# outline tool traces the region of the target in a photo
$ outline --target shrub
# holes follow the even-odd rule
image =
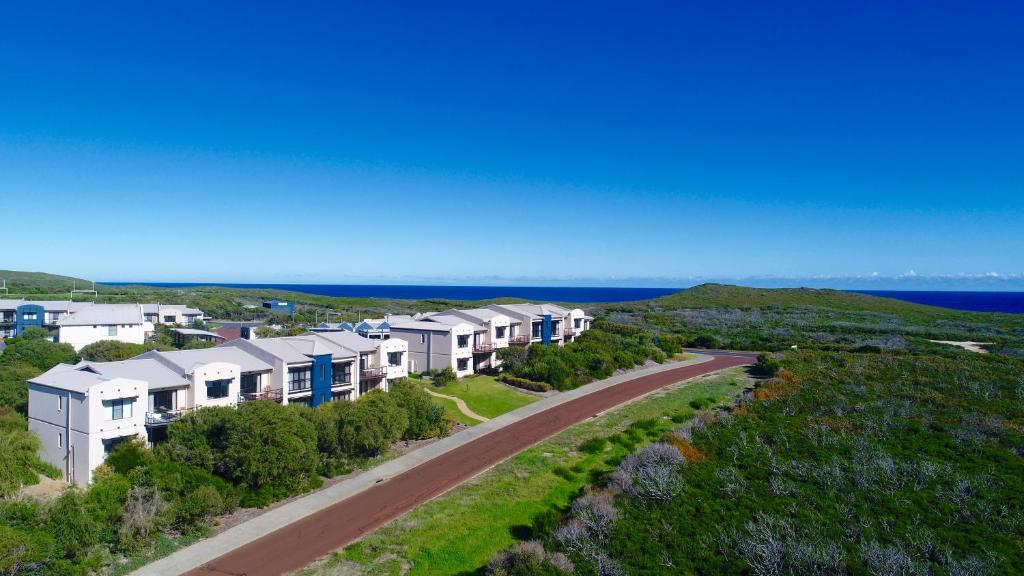
[[[0,497],[8,496],[24,485],[33,484],[37,481],[35,469],[39,468],[37,454],[40,445],[37,436],[26,429],[27,424],[25,419],[8,407],[0,407]]]
[[[503,382],[512,386],[536,392],[547,392],[552,389],[549,384],[542,382],[538,382],[524,378],[520,378],[515,376],[506,375],[502,375],[500,379]]]
[[[151,542],[154,534],[164,527],[162,514],[165,508],[165,503],[159,491],[153,487],[141,486],[135,486],[130,490],[125,501],[121,522],[118,533],[118,548],[129,553],[136,552],[140,550]]]
[[[406,412],[408,424],[401,437],[407,439],[421,439],[446,434],[450,427],[446,427],[444,416],[445,412],[443,407],[433,402],[421,386],[406,379],[399,379],[389,383],[389,390],[387,394],[395,400],[398,406]]]
[[[579,451],[588,454],[596,454],[604,451],[609,442],[607,438],[603,437],[594,437],[582,442],[579,446]]]
[[[702,410],[706,409],[715,404],[716,400],[715,398],[707,397],[703,397],[694,399],[689,402],[690,407],[696,410]]]
[[[716,349],[720,348],[722,344],[718,337],[708,334],[701,334],[690,340],[689,346],[695,348],[712,349]]]
[[[229,432],[235,425],[241,409],[226,407],[210,407],[197,410],[171,423],[168,428],[166,442],[159,445],[158,453],[171,460],[193,465],[226,478],[230,477],[225,460],[225,453]],[[254,405],[259,403],[248,403],[242,406]]]
[[[687,439],[676,433],[666,434],[662,441],[679,451],[679,452],[687,462],[698,462],[706,459],[706,455],[698,449]]]
[[[779,361],[773,354],[767,353],[762,353],[758,355],[757,362],[755,366],[755,370],[758,374],[769,377],[775,376],[781,368]]]
[[[220,493],[217,489],[210,485],[201,485],[171,507],[175,526],[182,530],[187,531],[203,525],[213,517],[225,511],[225,503]]]
[[[386,450],[391,444],[400,439],[408,427],[408,415],[397,403],[394,398],[384,393],[374,392],[363,396],[355,402],[347,404],[339,403],[338,437],[339,443],[350,456],[357,457],[375,456]]]
[[[433,377],[433,384],[437,387],[445,387],[457,381],[457,373],[449,366],[437,372]]]
[[[132,440],[120,443],[117,447],[108,454],[103,463],[120,474],[127,474],[133,469],[138,467],[147,466],[154,462],[154,458],[153,454],[146,446],[144,441],[138,438]]]
[[[319,479],[316,473],[318,459],[316,431],[312,423],[297,414],[271,402],[253,402],[243,404],[237,408],[237,417],[228,430],[224,458],[230,477],[249,490],[265,489],[275,496],[291,495],[307,489]]]
[[[82,360],[98,362],[117,361],[127,360],[143,353],[152,348],[152,346],[125,342],[114,340],[101,340],[85,346],[78,352]]]
[[[639,453],[627,456],[611,476],[612,486],[633,498],[660,500],[668,500],[675,497],[682,488],[676,470],[686,460],[676,448],[664,443],[655,443],[645,447]]]
[[[563,554],[546,552],[541,542],[529,541],[516,544],[509,548],[494,555],[488,563],[486,571],[487,576],[558,576],[570,574],[575,570],[572,564]]]
[[[66,491],[53,502],[46,514],[45,527],[46,532],[52,537],[55,557],[68,560],[80,560],[86,555],[90,548],[98,542],[98,528],[86,509],[83,496],[80,491],[72,489]]]

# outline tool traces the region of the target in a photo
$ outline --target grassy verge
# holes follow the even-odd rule
[[[537,525],[554,511],[567,506],[581,488],[612,469],[620,459],[640,445],[657,439],[677,421],[685,420],[694,413],[691,403],[702,404],[710,397],[716,403],[728,402],[751,382],[744,369],[738,368],[713,376],[703,377],[675,386],[571,428],[501,464],[443,496],[421,506],[319,564],[306,569],[305,576],[353,574],[472,574],[477,572],[493,554],[520,539],[529,538]],[[610,438],[600,448],[586,452],[579,450],[580,443],[593,438]]]
[[[492,418],[537,401],[537,397],[514,390],[496,381],[492,376],[478,375],[471,377],[467,377],[441,388],[431,388],[437,392],[457,397],[465,401],[469,408],[481,416]]]
[[[446,413],[460,423],[469,426],[473,426],[481,422],[466,415],[461,412],[453,401],[446,399],[432,396],[431,400],[444,408]]]

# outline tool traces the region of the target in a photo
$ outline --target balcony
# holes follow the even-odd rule
[[[579,332],[577,329],[571,328],[566,328],[563,332],[563,337],[567,338],[576,336]]]
[[[146,426],[165,426],[182,417],[182,416],[195,410],[195,408],[185,408],[187,409],[172,410],[156,412],[146,412],[145,418]]]
[[[509,338],[509,345],[529,345],[531,341],[531,337],[527,335],[520,335]]]
[[[493,352],[497,349],[497,345],[486,343],[481,343],[473,345],[473,354],[489,354]]]
[[[16,320],[15,316],[4,316],[0,317],[0,324],[15,324]]]
[[[375,367],[373,368],[368,368],[360,370],[360,380],[372,380],[383,379],[386,375],[386,367]]]
[[[262,392],[242,393],[239,396],[238,402],[240,403],[263,400],[268,400],[280,403],[282,400],[282,392],[279,388],[274,390],[266,390]]]

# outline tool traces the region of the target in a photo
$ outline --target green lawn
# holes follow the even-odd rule
[[[417,508],[405,516],[390,523],[322,563],[306,569],[304,576],[332,576],[344,574],[378,574],[439,575],[475,573],[496,552],[523,538],[529,538],[532,523],[538,516],[566,506],[583,486],[594,478],[611,470],[620,458],[643,444],[657,439],[676,422],[694,414],[689,402],[703,398],[714,398],[719,403],[729,401],[751,382],[743,368],[737,368],[716,377],[705,377],[666,390],[571,428],[497,466],[446,494]],[[586,454],[576,450],[582,441],[595,437],[607,437],[616,433],[614,442],[608,444],[602,453]],[[640,425],[630,426],[636,421],[646,421]]]
[[[431,397],[431,400],[435,403],[442,406],[449,415],[459,422],[468,426],[472,426],[480,423],[481,422],[467,416],[460,411],[453,401],[447,399],[435,397]]]
[[[460,398],[465,401],[469,408],[480,415],[489,418],[493,418],[515,409],[537,401],[537,397],[514,390],[496,381],[492,376],[478,375],[461,379],[443,388],[430,388],[436,392]]]

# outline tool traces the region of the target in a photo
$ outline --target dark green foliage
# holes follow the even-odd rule
[[[721,348],[722,344],[718,337],[710,334],[699,334],[691,339],[689,342],[689,346],[694,348],[713,349]]]
[[[213,472],[223,477],[231,477],[225,458],[229,431],[235,427],[239,413],[236,409],[227,407],[209,407],[188,414],[168,426],[167,441],[159,445],[158,451],[168,459],[196,466],[209,472]]]
[[[229,482],[202,469],[185,463],[166,461],[159,461],[133,474],[138,484],[155,488],[166,499],[171,503],[171,522],[180,529],[187,529],[199,525],[203,519],[216,514],[222,514],[228,512],[236,506],[239,500],[238,491]],[[218,493],[217,500],[211,497],[207,488],[211,488]],[[212,504],[205,509],[198,505],[204,502]]]
[[[649,360],[664,361],[664,353],[654,346],[650,337],[635,327],[606,322],[597,322],[593,328],[585,332],[572,342],[564,346],[530,345],[525,360],[510,356],[513,361],[503,366],[504,373],[511,376],[546,383],[559,390],[569,390],[596,379],[602,379],[611,376],[617,369],[632,368]]]
[[[759,375],[767,377],[772,377],[776,375],[781,368],[780,362],[773,354],[767,353],[760,353],[757,358],[757,363],[755,366],[755,370]]]
[[[338,438],[343,450],[350,456],[371,456],[379,454],[385,450],[393,443],[402,437],[408,427],[408,416],[393,398],[383,392],[372,392],[359,398],[356,402],[338,405]]]
[[[27,380],[37,376],[43,371],[34,366],[22,363],[14,363],[8,364],[0,362],[0,406],[6,406],[23,415],[27,416],[28,400],[28,391]]]
[[[23,417],[7,407],[0,406],[0,497],[7,497],[23,485],[37,483],[37,473],[50,473],[51,468],[38,460],[39,440],[35,435],[27,430],[27,422]]]
[[[0,366],[4,367],[22,364],[37,368],[39,372],[45,371],[61,363],[74,363],[78,357],[73,347],[63,343],[55,343],[47,339],[50,335],[47,331],[36,328],[29,328],[17,337],[6,341],[6,347],[0,357]]]
[[[682,352],[685,342],[679,335],[664,334],[657,337],[656,344],[666,355],[673,356]]]
[[[317,437],[314,425],[294,412],[270,402],[250,402],[238,406],[236,418],[228,429],[223,458],[228,477],[238,483],[248,494],[254,492],[270,496],[275,499],[307,490],[320,480],[316,472],[318,464]]]
[[[406,379],[398,379],[389,382],[389,390],[387,395],[392,397],[400,408],[406,412],[408,423],[406,429],[403,433],[402,438],[407,439],[419,439],[446,435],[448,431],[446,422],[444,418],[444,408],[433,402],[421,386]]]
[[[432,380],[435,387],[444,387],[455,382],[457,379],[457,375],[453,369],[449,366],[441,370],[437,371],[432,374]]]
[[[563,530],[559,539],[577,565],[577,573],[592,573],[595,559],[618,561],[629,574],[889,574],[898,565],[907,573],[962,574],[1015,574],[1024,563],[1024,458],[1024,361],[980,355],[946,357],[927,354],[891,353],[832,353],[812,351],[786,354],[787,376],[760,384],[762,401],[748,402],[732,415],[720,416],[716,422],[680,429],[707,458],[685,464],[675,472],[681,492],[667,499],[618,498],[615,526],[600,547],[602,558]],[[611,439],[617,441],[648,427],[643,423]]]
[[[547,392],[552,389],[551,385],[544,382],[538,382],[524,378],[503,374],[500,378],[501,381],[515,387],[537,392]]]
[[[88,512],[83,494],[76,490],[68,490],[55,500],[48,510],[45,522],[45,530],[53,539],[55,558],[74,561],[84,558],[92,546],[99,542],[99,527]]]
[[[547,552],[541,543],[533,541],[518,544],[498,553],[489,561],[486,572],[487,576],[561,576],[573,573],[573,564],[561,554]]]
[[[703,397],[694,399],[689,402],[690,407],[696,410],[702,410],[706,409],[715,404],[716,400],[715,398],[707,397]],[[673,421],[677,421],[675,417],[672,417]],[[679,418],[678,422],[683,420],[683,418]]]
[[[589,454],[594,454],[603,452],[609,443],[607,438],[601,437],[594,437],[582,442],[579,446],[579,451]]]
[[[140,344],[128,343],[115,340],[102,340],[85,346],[80,349],[79,354],[82,360],[101,362],[126,360],[139,355],[149,350],[157,348],[156,343]]]
[[[151,465],[154,461],[154,456],[151,450],[146,447],[145,442],[140,439],[133,439],[133,440],[120,443],[104,460],[104,464],[120,474],[127,474],[137,467],[143,467]]]

